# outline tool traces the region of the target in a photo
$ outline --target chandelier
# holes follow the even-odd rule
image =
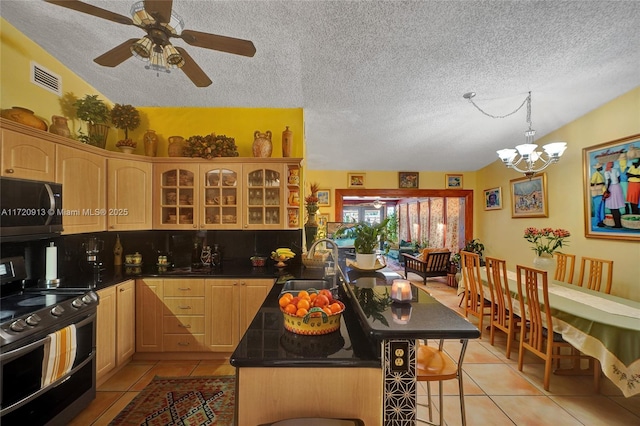
[[[515,149],[502,149],[496,152],[507,168],[511,168],[523,174],[530,179],[537,173],[545,169],[552,164],[558,162],[567,147],[565,142],[555,142],[547,144],[543,146],[543,152],[537,151],[538,145],[534,143],[535,132],[532,128],[531,113],[531,92],[529,92],[527,97],[517,109],[512,112],[502,116],[495,116],[487,113],[480,108],[472,99],[477,94],[474,92],[464,93],[463,97],[467,100],[482,113],[492,118],[504,118],[517,113],[526,103],[527,109],[526,121],[530,127],[525,131],[525,143],[516,146]]]
[[[130,46],[130,50],[134,57],[150,63],[144,67],[157,72],[164,72],[169,73],[171,68],[182,67],[185,63],[184,59],[169,41],[170,36],[180,35],[184,27],[184,23],[181,17],[172,10],[170,19],[168,23],[159,23],[145,10],[143,0],[134,4],[131,9],[132,20],[137,25],[147,28],[151,26],[148,30],[148,34]]]
[[[373,203],[373,207],[377,209],[380,209],[383,205],[384,207],[384,203],[383,203],[378,199],[376,199]]]

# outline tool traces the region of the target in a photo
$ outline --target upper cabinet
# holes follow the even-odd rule
[[[109,158],[107,163],[108,171],[108,189],[107,193],[108,201],[107,221],[109,230],[143,230],[152,228],[152,165],[148,163]]]
[[[106,230],[107,209],[106,200],[106,158],[100,155],[60,145],[56,145],[56,182],[61,183],[63,187],[63,207],[66,213],[63,217],[64,234],[74,233],[97,232]]]
[[[198,164],[173,164],[156,164],[154,168],[154,189],[155,193],[154,204],[154,213],[153,228],[158,229],[193,229],[198,228],[199,220],[199,196],[200,192],[199,169]]]
[[[1,168],[0,175],[1,176],[52,182],[55,180],[55,145],[48,141],[44,140],[7,129],[2,129],[2,139],[0,155]]]
[[[202,184],[200,188],[200,228],[229,229],[241,229],[242,219],[242,211],[240,207],[242,200],[242,164],[226,164],[215,165],[201,164],[199,178]]]
[[[254,164],[248,163],[243,166],[244,192],[244,229],[283,229],[285,224],[284,217],[285,193],[284,188],[284,164]]]

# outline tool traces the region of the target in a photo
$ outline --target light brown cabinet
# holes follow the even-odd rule
[[[243,194],[244,220],[243,229],[284,229],[286,222],[284,217],[286,196],[284,182],[284,164],[250,164],[243,164],[244,196]]]
[[[154,229],[194,229],[198,227],[199,219],[199,187],[198,182],[199,168],[197,164],[155,164],[154,169],[154,214],[153,225]]]
[[[74,233],[97,232],[106,230],[107,207],[106,202],[106,157],[65,146],[59,145],[56,148],[56,182],[63,184],[63,207],[65,211],[63,218],[63,233],[67,234]]]
[[[241,229],[242,219],[242,211],[241,207],[242,199],[242,164],[224,164],[213,166],[201,164],[199,178],[202,185],[200,189],[200,229]]]
[[[133,279],[120,284],[97,291],[100,302],[97,309],[96,346],[97,350],[96,357],[96,380],[100,380],[117,367],[124,365],[133,355],[135,351],[135,288]]]
[[[143,230],[152,228],[152,165],[148,163],[109,158],[107,162],[107,181],[108,185],[107,194],[107,221],[109,230]]]
[[[1,133],[2,139],[0,156],[1,167],[0,172],[0,176],[45,181],[55,181],[55,145],[50,142],[28,135],[6,129],[2,129]]]
[[[207,350],[223,352],[233,352],[259,309],[274,283],[273,279],[206,279],[205,284],[205,308],[206,334],[205,341]]]
[[[163,279],[138,279],[136,282],[136,318],[135,322],[136,330],[136,352],[163,352],[163,314],[164,310],[163,297]]]
[[[163,344],[164,352],[194,352],[205,351],[204,345],[205,327],[204,321],[205,313],[205,295],[203,279],[172,279],[163,281],[163,301],[164,305],[163,316]]]

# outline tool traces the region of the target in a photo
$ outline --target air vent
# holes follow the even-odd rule
[[[38,86],[39,86],[58,95],[58,96],[62,96],[61,82],[61,78],[58,74],[53,73],[35,62],[31,62],[31,82]]]

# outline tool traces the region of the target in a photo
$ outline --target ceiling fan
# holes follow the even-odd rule
[[[126,41],[93,60],[101,66],[114,67],[134,56],[149,62],[147,68],[157,71],[169,72],[169,68],[179,67],[197,87],[208,87],[212,82],[204,72],[184,49],[180,47],[175,47],[170,43],[170,38],[180,38],[190,45],[250,57],[254,56],[256,49],[251,41],[184,29],[184,24],[182,20],[172,9],[173,0],[146,0],[135,3],[131,10],[132,18],[127,17],[77,0],[45,0],[46,2],[126,25],[132,25],[143,29],[147,34],[140,39],[133,38]]]

